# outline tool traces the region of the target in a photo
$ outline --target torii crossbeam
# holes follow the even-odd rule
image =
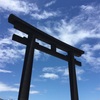
[[[24,21],[16,16],[12,14],[11,14],[8,19],[9,22],[14,25],[14,28],[21,31],[22,32],[23,32],[28,35],[28,38],[18,36],[14,34],[13,35],[12,39],[16,41],[25,45],[26,45],[26,52],[24,62],[22,76],[21,80],[19,93],[18,98],[18,100],[28,100],[29,96],[30,85],[31,79],[32,69],[34,53],[34,49],[36,49],[44,52],[54,56],[58,58],[62,59],[68,62],[69,68],[68,66],[69,70],[69,74],[70,86],[71,96],[71,100],[79,100],[78,95],[77,83],[76,76],[75,65],[81,66],[81,62],[77,61],[74,57],[75,56],[80,57],[83,53],[84,55],[84,51],[81,50],[67,44],[53,37],[38,29]],[[37,39],[50,45],[51,47],[52,48],[48,48],[41,45],[37,42],[36,43],[36,39]],[[59,49],[67,53],[69,55],[60,54],[62,53],[57,52],[57,49]]]

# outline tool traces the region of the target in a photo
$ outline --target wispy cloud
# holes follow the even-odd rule
[[[0,69],[0,73],[12,73],[12,71],[8,70]]]
[[[100,11],[99,11],[100,9],[98,4],[98,6],[92,5],[83,5],[80,7],[80,11],[81,10],[79,15],[73,17],[73,18],[69,20],[65,19],[67,18],[59,20],[59,22],[56,22],[56,20],[53,24],[53,22],[48,24],[47,22],[47,25],[42,27],[41,26],[39,27],[45,31],[50,32],[49,34],[54,33],[56,34],[52,34],[52,35],[61,40],[69,44],[74,45],[75,45],[83,41],[84,41],[89,38],[90,39],[91,39],[95,38],[100,39],[100,33],[99,35],[100,29],[100,19],[99,14],[100,16]]]
[[[42,75],[40,75],[40,77],[48,79],[53,79],[54,80],[59,78],[60,77],[56,74],[52,73],[45,73]]]
[[[81,75],[84,74],[85,71],[82,69],[80,69],[76,68],[76,72],[77,78],[78,80],[82,80],[82,79]],[[69,76],[69,72],[67,67],[64,72],[64,76]]]
[[[33,13],[31,14],[32,18],[39,20],[44,19],[50,18],[53,17],[59,16],[59,12],[49,11],[47,11],[43,10],[45,11]]]
[[[14,84],[14,85],[19,87],[20,85],[21,84],[18,83]],[[31,84],[30,87],[31,88],[35,87],[35,86]]]
[[[11,0],[3,1],[5,0],[0,0],[0,11],[2,12],[6,12],[7,11],[13,13],[17,13],[23,15],[27,14],[33,18],[38,20],[45,19],[53,17],[59,16],[60,11],[51,11],[43,10],[42,8],[40,9],[36,3],[23,0],[19,1],[21,0]],[[48,6],[49,6],[56,2],[57,1],[54,1],[50,2],[47,4],[45,5]]]
[[[86,10],[84,11],[89,12],[90,10],[90,12],[95,10],[93,6],[94,5],[83,5],[80,7],[83,11]]]
[[[4,91],[9,92],[7,91],[12,92],[18,92],[18,88],[13,87],[8,85],[1,82],[0,83],[0,92],[6,92]]]
[[[39,94],[41,92],[37,91],[32,91],[34,90],[30,91],[30,94]]]
[[[8,64],[6,63],[14,63],[19,59],[24,59],[25,51],[25,49],[26,47],[19,43],[17,43],[17,42],[12,40],[12,34],[16,34],[15,33],[20,36],[23,37],[28,37],[21,32],[14,29],[9,29],[8,32],[10,34],[3,38],[0,38],[0,67],[2,67],[6,64],[4,63]],[[40,51],[36,50],[35,51],[35,59],[38,60],[40,56]]]
[[[40,77],[44,77],[44,78],[51,78],[52,79],[51,77],[53,77],[53,75],[52,74],[54,74],[54,77],[56,74],[57,78],[54,79],[58,79],[58,76],[59,76],[59,78],[65,79],[63,77],[66,77],[66,76],[69,77],[69,71],[68,71],[68,68],[65,67],[63,66],[62,67],[55,67],[55,68],[54,67],[44,67],[42,71],[45,72],[43,75],[40,75]],[[85,71],[83,69],[78,69],[78,68],[76,68],[77,79],[78,78],[78,80],[82,80],[82,77],[81,76],[82,74],[84,74]],[[51,74],[51,73],[53,73]],[[50,76],[51,75],[51,76]]]
[[[91,70],[95,72],[100,72],[100,51],[99,53],[100,49],[100,43],[96,43],[98,44],[90,44],[92,45],[88,44],[83,44],[82,47],[85,52],[86,52],[83,56],[83,57],[87,63],[89,63],[91,66]]]
[[[61,67],[63,68],[59,67],[54,68],[52,67],[44,67],[42,71],[45,72],[50,72],[54,73],[63,72],[65,67]]]
[[[45,4],[45,7],[48,7],[54,4],[55,4],[56,0],[52,0],[52,1]]]
[[[0,82],[0,92],[19,92],[19,88],[17,88],[13,86],[8,85],[4,83]],[[31,90],[30,93],[31,94],[39,94],[40,92],[35,90]]]
[[[99,51],[97,53],[97,49],[99,50],[100,47],[99,48],[100,42],[100,6],[99,4],[95,5],[97,4],[92,4],[88,5],[84,5],[80,6],[80,11],[79,15],[75,16],[71,19],[67,20],[66,18],[64,19],[59,20],[59,22],[54,21],[54,23],[52,22],[50,23],[49,21],[49,26],[47,22],[46,26],[40,26],[40,30],[41,28],[44,32],[45,31],[55,37],[62,41],[64,41],[64,42],[74,46],[80,45],[79,49],[80,48],[83,49],[85,51],[85,55],[83,57],[85,58],[85,62],[88,62],[92,67],[93,68],[98,70],[96,71],[98,71],[100,64],[100,62]],[[86,45],[82,46],[80,46],[84,44],[88,44],[91,46],[88,48],[87,46],[87,50],[88,49],[91,48],[89,52],[89,50],[88,51],[84,49]],[[91,45],[91,41],[95,41],[95,38],[96,40],[97,41],[92,44]],[[89,43],[86,43],[87,42]]]
[[[5,37],[0,39],[0,60],[1,66],[0,67],[2,67],[2,64],[5,64],[5,62],[8,63],[14,63],[14,61],[15,61],[19,58],[24,54],[24,49],[22,48],[23,49],[18,49],[19,44],[15,43],[14,45],[14,43],[11,39],[12,34],[11,36],[11,34]]]
[[[100,91],[100,87],[97,87],[96,90]]]
[[[26,1],[20,0],[22,1],[18,0],[11,0],[3,1],[5,0],[0,0],[0,10],[4,11],[3,10],[9,11],[13,12],[11,11],[15,12],[28,14],[33,11],[38,11],[39,10],[37,5],[34,3],[30,3]]]

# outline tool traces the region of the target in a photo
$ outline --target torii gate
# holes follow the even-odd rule
[[[28,35],[28,38],[18,36],[14,34],[13,35],[12,39],[16,41],[25,45],[26,45],[26,50],[24,62],[22,76],[21,80],[19,93],[18,98],[18,100],[28,100],[29,96],[30,85],[31,79],[32,69],[34,53],[34,49],[36,49],[44,52],[59,58],[64,60],[67,61],[68,61],[69,69],[69,74],[70,86],[71,96],[71,100],[79,100],[78,95],[77,83],[76,76],[75,65],[81,66],[81,62],[77,61],[74,57],[75,56],[80,57],[83,53],[84,55],[84,51],[80,50],[65,43],[53,37],[38,29],[24,21],[16,16],[12,14],[11,14],[8,19],[9,22],[14,25],[14,28],[19,30],[23,32]],[[45,47],[41,45],[35,41],[37,39],[46,43],[50,45],[51,47],[50,49]],[[57,52],[57,49],[59,49],[65,52],[67,52],[68,55],[65,55]]]

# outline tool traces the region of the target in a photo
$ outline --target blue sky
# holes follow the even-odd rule
[[[23,37],[23,36],[28,37],[23,33],[19,31],[14,29],[12,25],[8,22],[8,16],[12,13],[16,15],[34,26],[62,41],[76,47],[85,51],[85,53],[81,58],[77,59],[82,62],[82,67],[76,66],[77,78],[78,82],[79,100],[100,100],[100,1],[98,0],[62,0],[7,0],[0,0],[0,98],[2,98],[6,100],[11,100],[9,99],[17,100],[18,94],[21,75],[22,70],[25,51],[25,46],[12,40],[12,34],[16,34]],[[68,71],[68,63],[62,60],[46,54],[42,52],[35,50],[35,53],[32,74],[31,87],[30,91],[29,100],[67,100],[65,99],[70,100],[69,76]],[[43,45],[48,46],[42,42],[39,42]]]

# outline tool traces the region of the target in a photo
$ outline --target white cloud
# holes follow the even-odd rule
[[[24,33],[13,28],[11,28],[7,30],[9,31],[11,35],[15,34],[20,36],[23,37],[28,37],[28,35]]]
[[[77,80],[79,80],[79,81],[83,80],[82,77],[82,73],[83,75],[85,71],[82,69],[80,69],[76,68],[76,72]],[[69,76],[69,72],[68,69],[69,68],[65,69],[64,75],[67,76]]]
[[[10,47],[11,43],[13,46],[13,43],[10,38],[10,36],[3,38],[1,38],[0,45],[0,63],[6,63],[4,62],[8,63],[6,62],[11,63],[12,62],[13,64],[14,59],[19,58],[19,55],[16,53],[20,53],[20,51],[15,51],[18,49],[12,48]],[[12,60],[13,58],[13,62]]]
[[[52,80],[57,79],[60,77],[56,74],[52,73],[45,73],[42,75],[40,75],[40,77],[50,79],[54,79]]]
[[[85,71],[82,69],[80,69],[76,68],[76,74],[79,75],[83,74]]]
[[[100,91],[100,87],[99,87],[97,88],[95,89],[99,91]]]
[[[14,87],[1,82],[0,83],[0,92],[18,92],[19,90],[19,88]],[[35,90],[31,90],[30,93],[31,94],[39,94],[40,92]],[[17,83],[17,85],[18,85],[18,84]]]
[[[85,71],[82,69],[80,69],[76,68],[76,72],[77,78],[78,80],[82,80],[81,74],[82,75]],[[69,71],[67,67],[64,72],[64,76],[69,76]]]
[[[19,87],[20,85],[21,84],[18,83],[14,84],[14,85]],[[31,84],[30,87],[31,88],[35,87],[35,86]]]
[[[35,91],[31,90],[30,93],[31,94],[39,94],[40,92],[39,91]]]
[[[59,20],[59,22],[54,21],[56,22],[53,23],[53,22],[50,23],[49,21],[49,26],[47,22],[47,25],[42,27],[41,25],[40,28],[41,29],[49,34],[50,34],[60,40],[71,45],[75,45],[73,46],[80,44],[78,45],[87,44],[84,42],[89,42],[87,43],[91,46],[89,47],[86,47],[88,50],[85,50],[85,47],[87,45],[81,46],[79,47],[85,51],[85,55],[83,57],[85,58],[85,62],[86,62],[93,67],[91,68],[94,69],[97,71],[99,71],[100,69],[100,59],[99,55],[100,57],[100,51],[99,53],[100,47],[100,4],[96,5],[94,4],[90,4],[92,5],[83,5],[80,7],[80,11],[79,15],[75,16],[71,19],[70,20],[64,19]],[[93,46],[92,44],[93,42]],[[90,48],[90,51],[89,49]]]
[[[46,5],[45,3],[45,7],[48,7],[52,5],[56,2],[56,0],[52,0],[52,1],[47,3]]]
[[[0,69],[0,73],[12,73],[12,71],[8,70]]]
[[[54,68],[50,67],[44,67],[43,70],[43,72],[54,72],[56,70]]]
[[[97,43],[97,44],[93,46],[92,50],[95,51],[100,50],[100,43]]]
[[[0,61],[1,65],[7,63],[14,63],[14,61],[15,61],[23,55],[24,51],[23,47],[22,49],[19,49],[17,48],[18,44],[16,47],[16,43],[15,45],[13,41],[9,39],[9,36],[4,39],[1,39],[0,43],[1,45],[0,46]],[[2,66],[0,66],[0,67],[4,67]],[[10,42],[5,42],[8,41]],[[3,43],[1,43],[1,42],[2,42]],[[10,45],[10,43],[11,43],[11,44]],[[12,46],[12,47],[11,48],[11,46]]]
[[[25,38],[29,37],[24,33],[14,29],[9,29],[9,31],[11,34],[15,34],[16,32],[16,35],[23,37],[27,37]],[[36,57],[34,57],[37,61],[39,59],[41,54],[40,55],[40,51],[36,50],[35,51],[34,56]],[[21,54],[24,55],[25,53],[25,49],[19,49],[18,47],[18,52],[19,50]],[[24,44],[18,43],[16,41],[13,43],[17,43],[13,45],[16,46],[19,47],[17,46],[22,46]],[[11,41],[13,41],[12,39]],[[16,49],[16,51],[17,51],[17,50]]]
[[[82,45],[82,47],[85,52],[85,55],[84,53],[83,58],[86,60],[84,61],[90,64],[92,68],[91,67],[92,71],[96,72],[100,72],[100,51],[99,53],[100,49],[100,43],[96,43],[98,44],[93,44],[89,45],[91,44],[86,44]]]
[[[67,67],[64,71],[63,75],[65,76],[69,76],[69,72]]]
[[[9,38],[5,38],[1,39],[0,37],[0,45],[5,44],[10,44],[8,45],[13,44],[11,43],[13,42],[9,41]]]
[[[55,73],[60,73],[66,76],[70,75],[69,74],[68,68],[67,68],[64,66],[60,67],[54,67],[56,68],[52,67],[44,67],[42,71],[45,72],[49,72],[52,73],[50,72]],[[80,69],[76,68],[76,74],[79,75],[84,73],[85,71],[82,69]]]
[[[35,60],[38,60],[40,58],[41,54],[42,53],[38,50],[35,50],[34,55]]]
[[[38,20],[45,19],[52,17],[55,17],[59,15],[59,11],[53,12],[55,11],[48,11],[44,10],[44,11],[38,8],[37,4],[35,3],[30,2],[22,0],[21,1],[19,0],[10,0],[4,1],[6,0],[0,0],[0,11],[5,12],[6,11],[18,13],[24,14],[28,14],[29,15],[33,18]],[[57,1],[53,1],[47,4],[45,5],[48,6],[49,6],[56,2]]]
[[[76,72],[77,78],[79,81],[83,80],[82,75],[82,73],[83,75],[85,71],[82,69],[78,69],[77,67]]]
[[[63,73],[64,72],[66,68],[63,66],[61,67],[44,67],[42,71],[44,72],[57,73]]]
[[[87,7],[83,9],[83,5],[82,5],[80,14],[76,16],[69,20],[65,19],[67,18],[59,20],[59,22],[56,22],[52,23],[54,22],[49,23],[49,26],[47,22],[47,25],[42,27],[40,25],[40,28],[47,32],[53,36],[54,36],[59,39],[69,44],[74,45],[75,45],[81,42],[86,40],[87,39],[93,39],[95,38],[100,39],[100,16],[99,18],[100,14],[100,8],[99,6],[89,5],[85,6],[84,4],[84,7]],[[89,9],[90,12],[88,12]],[[55,33],[53,34],[50,33]],[[87,8],[88,10],[86,10]]]
[[[13,87],[8,85],[1,82],[0,83],[0,92],[9,92],[7,91],[12,92],[18,92],[18,88]]]
[[[48,12],[44,10],[42,13],[32,13],[31,16],[36,19],[41,20],[42,19],[46,19],[52,17],[58,16],[58,12],[52,12],[54,11]]]
[[[68,76],[69,76],[69,72],[68,68],[67,68],[63,66],[61,67],[44,67],[42,71],[45,72],[41,77],[48,78],[49,78],[49,73],[53,73],[53,74],[57,75],[62,78]],[[84,74],[85,71],[82,69],[80,69],[76,68],[76,72],[78,80],[82,80],[82,76],[80,75]]]
[[[35,87],[35,86],[31,84],[30,86],[31,88]]]
[[[7,62],[11,63],[12,62],[13,63],[14,58],[15,60],[19,58],[20,58],[21,54],[22,56],[21,50],[16,49],[18,50],[14,49],[16,48],[11,48],[7,47],[9,48],[2,47],[0,50],[0,58],[1,58],[0,62]]]
[[[76,18],[75,18],[73,19],[69,22],[68,22],[64,19],[55,24],[52,28],[51,26],[52,33],[57,33],[57,36],[54,34],[55,37],[69,44],[74,45],[75,45],[86,39],[91,38],[91,39],[94,38],[98,38],[99,39],[100,38],[100,34],[95,32],[98,30],[96,29],[94,25],[94,29],[89,30],[85,28],[85,24],[86,26],[90,23],[84,22],[84,27],[80,27],[82,26],[80,22],[80,25],[77,25],[77,21],[76,23],[75,20],[80,20]],[[47,29],[47,26],[46,28],[44,27],[43,29]],[[50,26],[49,29],[50,31]],[[98,23],[99,25],[99,22]],[[50,32],[51,34],[51,31]]]
[[[23,13],[27,14],[33,11],[38,11],[39,10],[36,4],[35,3],[31,3],[21,0],[22,1],[18,0],[5,0],[7,1],[3,0],[0,0],[0,9],[3,10],[10,11]]]
[[[59,34],[58,38],[67,43],[73,45],[75,45],[79,43],[87,38],[100,38],[100,34],[91,33],[91,31],[88,31],[84,29],[82,29],[74,25],[74,23],[71,23],[72,25],[69,24],[68,26],[65,20],[62,20],[61,25],[57,27],[55,27],[55,29]]]
[[[90,11],[94,11],[95,10],[93,6],[94,5],[83,5],[80,7],[84,12],[84,10],[88,12]]]
[[[3,65],[9,63],[15,63],[20,57],[20,59],[24,59],[25,52],[25,48],[26,48],[23,44],[17,43],[17,42],[12,40],[11,37],[12,39],[12,34],[16,34],[15,33],[20,36],[23,37],[27,37],[27,35],[26,35],[21,32],[14,29],[9,29],[8,31],[9,35],[5,36],[4,38],[0,38],[0,67],[1,67],[5,66]],[[40,51],[36,50],[35,51],[35,57],[34,57],[37,61],[39,59],[40,55]]]

